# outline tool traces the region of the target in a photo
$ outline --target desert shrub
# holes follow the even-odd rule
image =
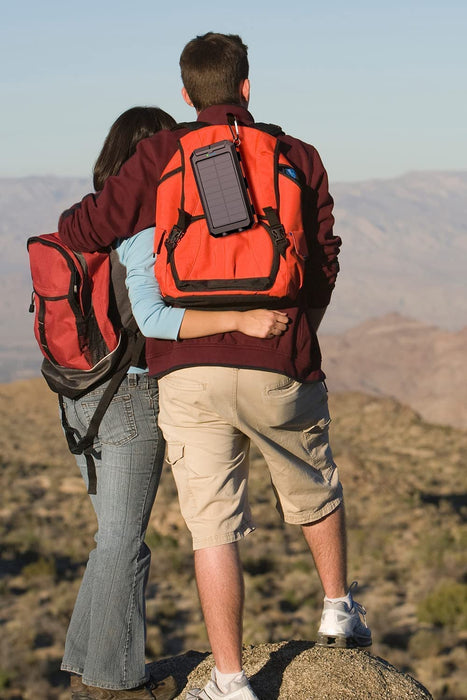
[[[147,633],[146,646],[146,654],[148,658],[157,659],[163,655],[164,646],[163,635],[161,629],[152,623],[151,625],[148,625]]]
[[[26,579],[30,581],[34,579],[45,577],[55,577],[56,573],[56,567],[53,559],[40,556],[36,561],[27,564],[23,569],[22,572]]]
[[[421,601],[417,607],[417,616],[420,622],[425,622],[440,627],[449,627],[459,630],[463,630],[467,629],[467,584],[455,582],[443,582],[430,594]]]
[[[308,557],[307,559],[299,559],[293,562],[292,563],[290,569],[303,573],[308,574],[312,571],[314,571],[314,567],[312,558]]]
[[[40,548],[40,539],[34,522],[20,522],[2,537],[2,544],[6,553],[10,556],[15,558],[37,552]]]
[[[168,535],[164,535],[154,529],[148,529],[145,538],[146,543],[149,548],[172,549],[180,547],[178,541],[175,537]]]
[[[6,670],[2,669],[0,669],[0,690],[10,687],[12,678],[11,673]]]
[[[418,552],[418,562],[424,566],[429,566],[435,569],[443,568],[446,554],[456,550],[456,542],[452,533],[441,527],[433,528],[431,532],[422,538]]]
[[[283,612],[295,612],[299,608],[302,603],[302,598],[297,591],[293,590],[289,590],[284,592],[283,596],[279,603],[280,610]]]
[[[155,555],[154,562],[157,558],[157,564],[159,573],[165,572],[168,575],[185,573],[191,571],[193,567],[193,557],[191,552],[185,550],[176,537],[163,534],[151,527],[146,533],[145,542]]]
[[[275,570],[276,563],[273,557],[265,555],[257,557],[249,556],[245,557],[243,561],[243,570],[252,576],[256,576],[269,573]]]
[[[411,656],[418,659],[423,659],[432,656],[437,656],[443,647],[443,640],[438,629],[419,629],[410,639],[408,648]]]

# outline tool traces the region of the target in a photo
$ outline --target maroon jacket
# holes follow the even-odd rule
[[[303,214],[310,255],[302,297],[296,308],[286,309],[292,321],[284,335],[270,339],[257,339],[235,332],[195,339],[177,341],[147,340],[146,354],[150,372],[159,375],[184,366],[203,365],[220,365],[253,368],[280,372],[302,381],[314,381],[324,377],[321,368],[321,357],[316,334],[307,320],[306,308],[323,308],[329,304],[338,269],[337,258],[341,242],[339,237],[333,235],[333,200],[329,193],[327,175],[318,153],[314,147],[288,135],[281,135],[279,139],[287,157],[301,174],[305,187]],[[71,248],[81,251],[93,251],[109,245],[117,238],[126,238],[154,224],[157,187],[161,174],[177,148],[177,139],[187,132],[187,126],[180,125],[173,130],[161,132],[139,143],[136,154],[123,165],[118,176],[109,177],[101,193],[87,195],[82,201],[63,213],[59,222],[59,235]],[[214,124],[227,124],[227,113],[235,114],[240,124],[250,125],[255,120],[246,109],[238,105],[218,105],[207,108],[199,114],[198,121]]]

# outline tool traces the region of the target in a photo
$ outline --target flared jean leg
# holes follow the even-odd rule
[[[164,452],[164,444],[157,425],[158,399],[156,381],[146,376],[130,375],[110,405],[100,430],[99,458],[96,462],[97,472],[97,494],[91,496],[98,523],[98,530],[95,537],[96,546],[90,554],[67,633],[62,669],[80,673],[85,684],[112,689],[132,688],[145,682],[145,590],[149,572],[151,554],[144,538],[160,477]],[[68,423],[82,431],[92,414],[99,397],[93,393],[78,401],[66,402]],[[78,456],[78,463],[85,479],[87,475],[85,460]]]

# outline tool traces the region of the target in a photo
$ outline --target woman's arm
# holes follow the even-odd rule
[[[204,336],[233,331],[239,331],[247,335],[265,338],[280,334],[285,331],[288,321],[287,315],[276,310],[257,309],[248,311],[209,311],[187,310],[181,324],[179,334],[180,339]]]
[[[172,340],[177,340],[185,309],[173,308],[166,306],[161,296],[159,287],[153,271],[154,263],[153,247],[154,229],[150,228],[144,230],[130,238],[119,241],[116,248],[121,262],[126,267],[126,283],[134,317],[140,329],[144,336]]]
[[[127,270],[126,282],[134,316],[142,333],[147,337],[175,340],[193,338],[231,331],[239,331],[252,336],[265,338],[280,334],[287,328],[288,318],[282,311],[259,309],[248,311],[210,311],[188,310],[167,306],[163,300],[154,272],[153,238],[155,231],[151,228],[144,230],[132,237],[120,241],[117,247],[120,260]]]

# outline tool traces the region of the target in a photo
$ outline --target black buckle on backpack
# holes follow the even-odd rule
[[[171,255],[178,244],[185,234],[185,231],[179,229],[177,225],[175,225],[172,230],[167,239],[165,243],[169,255]]]
[[[279,253],[284,257],[286,249],[289,245],[289,241],[287,239],[285,229],[281,223],[276,210],[271,207],[264,208],[264,212],[268,221],[270,234],[274,245],[275,245]]]
[[[281,224],[280,226],[271,228],[271,234],[274,244],[277,248],[280,254],[284,257],[286,249],[289,245],[288,239],[287,241],[284,227]]]
[[[165,243],[169,255],[171,255],[178,244],[185,234],[187,229],[191,222],[192,217],[187,212],[182,209],[179,209],[179,214],[177,223],[173,227]]]

